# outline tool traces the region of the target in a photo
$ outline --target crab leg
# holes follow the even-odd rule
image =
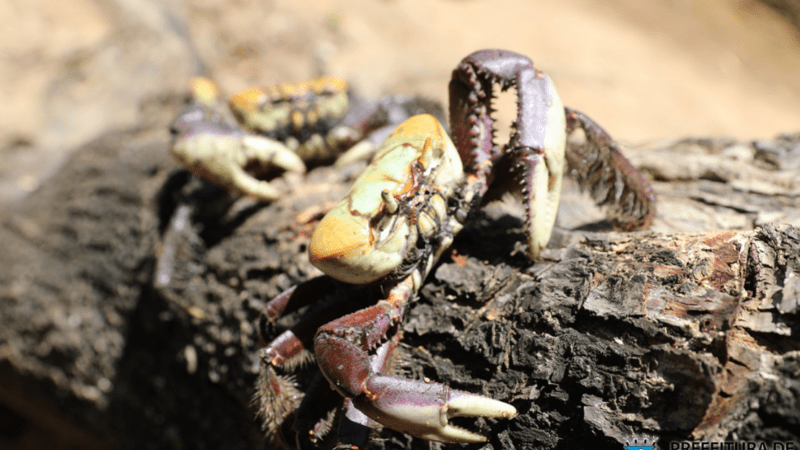
[[[580,112],[566,108],[567,126],[567,135],[578,129],[582,129],[586,136],[586,142],[582,145],[576,145],[570,142],[567,149],[566,157],[582,188],[589,190],[597,205],[610,205],[609,215],[613,218],[615,228],[625,231],[634,231],[648,228],[656,212],[656,196],[651,186],[642,175],[621,153],[618,145],[608,133],[589,117]]]
[[[265,304],[265,314],[270,322],[274,322],[282,315],[296,310],[311,303],[318,301],[321,293],[326,293],[333,292],[336,288],[336,282],[329,277],[324,275],[312,279],[291,287],[280,294]]]
[[[358,309],[358,304],[347,298],[339,298],[334,296],[314,309],[292,328],[283,332],[263,349],[261,355],[262,365],[253,402],[257,408],[257,412],[270,436],[279,437],[278,431],[289,416],[297,410],[303,397],[293,378],[280,375],[276,372],[276,367],[286,367],[290,369],[310,361],[313,357],[307,350],[311,345],[317,329],[332,318]],[[283,313],[293,311],[335,291],[335,282],[330,277],[322,276],[308,281],[285,291],[266,304],[265,313],[269,321],[274,321]]]
[[[315,338],[315,352],[320,369],[336,390],[346,397],[350,398],[355,406],[368,417],[395,430],[407,433],[420,438],[451,443],[484,442],[487,438],[448,423],[449,418],[460,416],[510,418],[516,416],[516,409],[508,404],[482,396],[452,389],[443,384],[385,375],[377,371],[372,360],[383,339],[401,320],[406,304],[415,291],[413,280],[409,277],[393,288],[388,299],[372,307],[366,308],[334,321],[322,327]]]
[[[515,85],[518,97],[518,110],[513,133],[506,150],[514,154],[517,164],[516,169],[521,171],[521,192],[525,199],[528,257],[534,260],[549,240],[555,219],[560,195],[566,137],[566,126],[564,110],[559,97],[549,77],[535,68],[529,58],[513,52],[501,50],[481,50],[468,55],[454,71],[450,87],[450,109],[453,140],[465,164],[465,172],[474,174],[479,181],[475,188],[477,198],[483,198],[489,183],[480,184],[480,180],[489,180],[492,166],[491,160],[501,155],[495,144],[492,114],[493,83],[499,83],[503,90]]]
[[[333,390],[329,382],[318,372],[297,412],[297,417],[293,427],[297,434],[298,448],[311,448],[322,441],[330,430],[332,423],[332,418],[333,407],[342,406],[343,413],[340,417],[338,432],[336,436],[338,440],[336,448],[361,448],[365,446],[369,437],[369,431],[376,423],[356,408],[350,398],[345,398],[343,403],[340,394]],[[382,371],[387,367],[390,354],[399,342],[399,333],[380,346],[371,360],[373,371]],[[304,445],[306,440],[310,441],[311,445]]]
[[[282,333],[262,350],[262,359],[273,365],[281,365],[300,355],[303,350],[309,348],[316,332],[319,327],[329,321],[331,317],[337,317],[343,312],[350,312],[357,309],[352,302],[340,301],[332,301],[322,305],[314,310],[296,325]]]
[[[344,409],[344,414],[340,422],[338,433],[339,445],[361,448],[367,443],[370,428],[375,428],[375,422],[358,409],[350,398],[345,398],[343,409]],[[378,347],[371,359],[371,367],[373,372],[384,372],[388,367],[391,353],[399,343],[400,333],[395,333],[395,335]]]
[[[329,383],[318,370],[312,382],[305,391],[305,396],[296,413],[296,418],[293,424],[293,430],[295,445],[285,447],[302,449],[319,448],[322,441],[333,443],[336,437],[327,437],[333,427],[336,412],[342,407],[343,401],[342,397],[330,387]]]

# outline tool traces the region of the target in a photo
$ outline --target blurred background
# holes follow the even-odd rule
[[[800,132],[800,36],[796,27],[800,6],[792,0],[562,0],[558,2],[539,0],[329,0],[323,1],[265,0],[0,0],[0,153],[0,205],[23,197],[47,179],[76,147],[107,130],[131,127],[147,119],[139,112],[142,101],[186,90],[189,76],[202,73],[213,77],[228,94],[247,86],[302,80],[324,73],[345,77],[362,96],[376,96],[389,93],[421,94],[445,102],[450,73],[461,58],[479,48],[500,47],[526,54],[553,78],[565,104],[588,113],[617,138],[633,144],[669,138],[715,136],[731,136],[742,140],[772,137],[782,132]],[[500,113],[503,120],[510,121],[510,112]],[[501,102],[511,107],[510,95]]]

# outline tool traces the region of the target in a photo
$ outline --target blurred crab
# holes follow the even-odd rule
[[[360,430],[375,423],[425,439],[450,443],[483,442],[486,437],[449,423],[449,419],[457,416],[513,418],[517,409],[499,400],[461,391],[430,380],[412,380],[390,374],[390,356],[400,339],[398,328],[408,304],[416,295],[425,278],[490,190],[516,190],[524,199],[527,255],[534,260],[549,240],[558,205],[565,160],[598,203],[608,205],[617,227],[627,230],[646,229],[655,213],[655,196],[649,184],[618,151],[617,145],[595,122],[579,112],[564,108],[550,79],[525,56],[502,50],[480,50],[466,57],[454,70],[450,88],[450,117],[453,141],[434,117],[422,114],[403,121],[378,149],[377,154],[340,203],[321,220],[310,239],[309,256],[312,263],[326,274],[288,290],[266,304],[266,318],[272,319],[327,296],[327,300],[264,348],[256,399],[266,430],[284,443],[287,418],[294,417],[297,445],[317,444],[330,425],[308,419],[325,396],[327,385],[319,375],[304,402],[292,379],[277,374],[276,367],[290,366],[312,350],[322,376],[344,399],[345,411],[339,422],[338,445],[358,447],[368,439]],[[517,116],[507,145],[495,146],[491,103],[494,82],[504,90],[514,85],[518,96]],[[566,138],[581,129],[582,142]],[[331,295],[338,290],[349,295]],[[511,171],[510,177],[498,172]]]
[[[305,172],[305,163],[318,164],[335,160],[339,166],[358,159],[367,159],[392,128],[415,113],[432,111],[432,102],[409,96],[386,96],[376,101],[354,100],[345,81],[339,78],[324,76],[307,82],[280,85],[269,88],[249,88],[238,93],[229,100],[230,111],[237,120],[231,119],[227,110],[220,107],[218,89],[209,79],[198,77],[192,80],[193,103],[173,122],[174,138],[172,153],[189,171],[235,194],[251,196],[265,203],[279,198],[279,192],[266,181],[256,178],[277,168],[294,172]]]

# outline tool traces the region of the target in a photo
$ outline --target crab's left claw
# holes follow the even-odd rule
[[[518,94],[518,109],[511,138],[504,150],[515,163],[516,180],[520,184],[513,190],[521,190],[525,202],[528,249],[527,254],[530,259],[535,259],[548,242],[554,225],[559,201],[564,166],[566,137],[566,121],[564,108],[552,82],[548,76],[534,67],[530,59],[523,55],[504,50],[480,50],[466,57],[455,70],[450,85],[450,110],[454,141],[465,163],[466,171],[477,175],[478,180],[490,178],[491,166],[487,161],[498,158],[503,152],[493,143],[494,121],[491,116],[494,83],[499,83],[503,89],[515,86]],[[488,186],[476,188],[478,198],[482,196]]]
[[[510,419],[517,415],[516,409],[509,404],[482,396],[452,389],[443,384],[375,374],[369,378],[366,384],[366,390],[375,397],[374,401],[369,399],[369,394],[354,398],[353,401],[357,408],[373,419],[395,430],[404,432],[423,439],[451,443],[474,443],[487,441],[485,437],[449,423],[451,417],[486,417]]]
[[[172,148],[173,155],[191,172],[236,194],[248,195],[262,201],[273,201],[279,197],[278,191],[267,182],[256,179],[246,168],[254,167],[263,171],[271,167],[277,167],[294,172],[305,172],[305,166],[302,160],[286,146],[277,141],[242,131],[224,122],[220,116],[214,113],[214,96],[213,85],[201,79],[194,86],[194,103],[181,113],[172,125],[175,136]]]

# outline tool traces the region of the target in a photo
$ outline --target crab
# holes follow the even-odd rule
[[[431,103],[417,97],[403,96],[387,96],[375,101],[354,101],[345,79],[323,76],[310,81],[263,88],[249,88],[238,93],[229,100],[230,113],[220,106],[218,90],[215,84],[207,78],[197,77],[192,80],[193,103],[180,114],[173,124],[174,138],[172,153],[190,172],[235,194],[249,196],[263,202],[275,201],[281,194],[268,182],[257,178],[277,168],[292,172],[306,172],[306,163],[317,164],[326,163],[335,159],[338,166],[369,157],[394,126],[415,113],[432,109]]]
[[[485,442],[485,436],[452,424],[449,419],[460,416],[512,419],[518,410],[504,401],[458,390],[436,381],[407,379],[390,373],[391,355],[401,339],[398,326],[410,301],[414,299],[428,274],[476,210],[496,190],[515,190],[524,199],[527,256],[534,261],[548,242],[555,221],[565,160],[597,202],[608,206],[616,227],[629,231],[647,228],[655,214],[655,196],[648,182],[621,154],[616,143],[600,126],[580,112],[564,108],[549,77],[535,68],[528,57],[506,50],[481,50],[466,56],[456,68],[449,86],[452,141],[438,120],[430,115],[413,116],[398,126],[382,144],[373,159],[342,200],[318,223],[309,245],[310,262],[327,274],[291,288],[265,304],[265,316],[270,320],[326,297],[326,301],[267,345],[261,352],[262,366],[255,399],[266,430],[276,439],[290,444],[284,429],[294,427],[297,446],[318,443],[331,424],[308,420],[332,388],[344,401],[344,413],[339,422],[338,445],[360,447],[368,440],[362,429],[377,424],[424,439],[449,443]],[[517,116],[507,145],[495,146],[491,101],[495,82],[504,90],[514,85],[518,96]],[[277,374],[281,367],[294,365],[312,351],[320,372],[303,402],[293,379]]]

